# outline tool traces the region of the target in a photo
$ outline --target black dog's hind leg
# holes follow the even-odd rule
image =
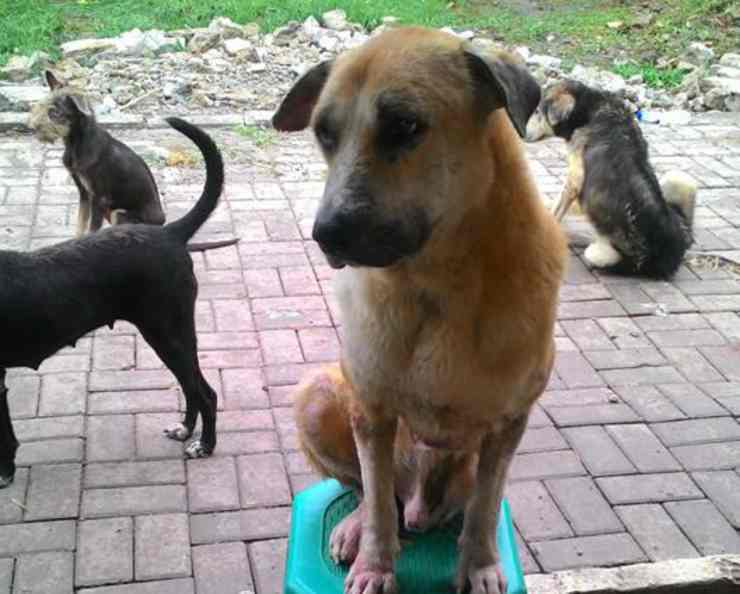
[[[175,376],[180,384],[186,399],[186,412],[183,422],[165,430],[166,436],[179,441],[185,441],[192,435],[199,412],[202,419],[202,435],[200,440],[193,441],[186,449],[186,454],[192,458],[208,456],[216,447],[216,418],[217,396],[202,374],[197,355],[197,347],[193,315],[191,313],[166,324],[139,326],[143,336],[165,364]]]
[[[5,369],[0,369],[0,489],[6,487],[12,483],[15,475],[15,454],[19,444],[14,433],[7,400],[8,390],[5,383]]]

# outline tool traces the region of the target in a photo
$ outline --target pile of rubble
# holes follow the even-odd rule
[[[222,17],[213,20],[207,28],[164,32],[132,30],[115,38],[75,40],[61,45],[61,59],[52,64],[48,55],[38,52],[30,56],[14,56],[0,72],[0,111],[28,111],[33,103],[46,94],[41,75],[43,68],[51,66],[62,78],[83,89],[96,99],[98,112],[155,113],[226,113],[245,110],[270,110],[275,108],[296,77],[312,65],[362,43],[380,31],[396,25],[396,19],[388,17],[372,33],[349,21],[342,10],[334,10],[323,15],[320,22],[311,16],[304,23],[292,22],[270,33],[262,33],[256,22],[242,25]],[[680,87],[673,92],[649,88],[639,75],[626,79],[612,72],[578,65],[566,73],[557,57],[533,54],[525,47],[508,48],[519,53],[542,85],[567,76],[616,92],[639,108],[740,111],[740,54],[726,54],[717,60],[711,48],[696,42],[676,66],[689,71]],[[470,30],[457,33],[482,50],[500,46],[487,36]]]

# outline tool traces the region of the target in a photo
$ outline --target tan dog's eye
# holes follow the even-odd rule
[[[417,131],[418,127],[418,123],[415,119],[407,118],[403,118],[398,120],[397,125],[401,133],[408,136],[413,135]]]
[[[338,141],[337,136],[330,127],[326,121],[320,120],[315,127],[314,132],[319,143],[324,150],[328,152],[333,151],[336,147]]]

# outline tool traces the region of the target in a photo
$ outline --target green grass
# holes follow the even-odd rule
[[[27,54],[38,48],[53,52],[60,42],[85,36],[112,36],[133,28],[158,28],[166,30],[207,25],[213,17],[223,15],[241,23],[255,21],[268,31],[291,20],[301,20],[337,7],[344,8],[350,20],[373,28],[385,15],[393,15],[408,24],[483,28],[502,41],[529,45],[535,51],[556,54],[569,63],[580,61],[609,66],[619,50],[651,67],[659,55],[678,56],[691,41],[710,41],[719,54],[736,44],[737,32],[731,29],[731,19],[727,14],[736,0],[656,0],[646,3],[635,0],[256,0],[0,0],[0,65],[13,53]],[[649,25],[642,27],[631,26],[648,4],[656,17]],[[671,85],[678,75],[673,73],[643,74],[656,84]],[[625,24],[617,30],[608,26],[611,21],[621,21]]]
[[[671,89],[680,85],[688,71],[677,68],[656,68],[654,65],[631,62],[614,66],[613,71],[627,79],[635,74],[641,74],[645,83],[649,86],[655,88]]]
[[[57,0],[0,0],[0,63],[5,62],[12,53],[28,53],[36,49],[51,50],[64,41],[87,35],[100,37],[113,36],[136,27],[143,29],[159,28],[165,30],[188,27],[206,26],[215,16],[227,16],[240,23],[256,21],[266,30],[271,30],[291,20],[303,20],[311,15],[317,15],[340,6],[346,10],[351,20],[372,27],[376,26],[384,16],[391,14],[402,18],[404,22],[441,26],[453,17],[444,0],[346,0],[341,2],[325,0]]]
[[[277,139],[277,135],[274,130],[258,126],[250,125],[240,125],[235,128],[235,132],[241,136],[249,139],[258,147],[265,147],[270,145]]]

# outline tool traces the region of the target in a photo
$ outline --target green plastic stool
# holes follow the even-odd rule
[[[283,594],[343,594],[343,581],[349,568],[336,565],[329,556],[329,539],[332,529],[358,505],[354,494],[334,480],[326,480],[296,495],[293,506]],[[402,535],[402,553],[395,566],[400,594],[450,594],[454,591],[453,584],[458,556],[457,539],[463,522],[459,518],[449,524],[420,535]],[[497,541],[500,558],[508,584],[507,594],[526,594],[526,588],[518,555],[508,503],[503,500],[497,530]]]

